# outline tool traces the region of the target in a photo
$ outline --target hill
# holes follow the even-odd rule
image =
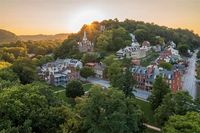
[[[63,40],[67,39],[68,35],[67,33],[60,33],[62,34],[50,35],[45,35],[41,34],[35,35],[21,35],[17,36],[21,39],[19,40],[25,41],[32,40],[30,41],[35,41],[50,40]]]
[[[1,29],[0,30],[0,44],[6,43],[15,42],[18,40],[20,39],[13,33],[12,32]]]

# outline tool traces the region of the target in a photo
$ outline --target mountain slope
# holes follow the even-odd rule
[[[60,33],[62,34],[50,35],[45,35],[41,34],[37,35],[23,35],[17,36],[21,39],[19,40],[26,41],[30,40],[34,41],[49,40],[63,40],[67,39],[68,35],[67,33]]]
[[[1,29],[0,30],[0,44],[6,43],[15,42],[18,40],[20,39],[13,33],[12,32]]]

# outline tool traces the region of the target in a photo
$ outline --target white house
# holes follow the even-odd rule
[[[47,63],[45,64],[41,67],[39,69],[38,75],[48,83],[57,86],[65,86],[67,82],[68,81],[73,79],[77,79],[81,76],[79,76],[79,71],[78,73],[77,68],[82,68],[83,66],[82,62],[78,60],[74,59],[57,59],[56,61]]]

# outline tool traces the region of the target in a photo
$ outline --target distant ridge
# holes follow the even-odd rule
[[[30,41],[28,40],[34,41],[49,40],[63,40],[67,39],[69,34],[67,33],[59,33],[61,34],[51,35],[45,35],[41,34],[35,35],[20,35],[18,36],[20,40],[25,41]]]
[[[0,29],[0,44],[3,44],[13,42],[15,42],[20,39],[15,35],[15,34],[11,32],[6,30]]]

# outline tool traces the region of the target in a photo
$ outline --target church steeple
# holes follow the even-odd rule
[[[83,41],[87,41],[87,35],[85,30],[84,32]]]

